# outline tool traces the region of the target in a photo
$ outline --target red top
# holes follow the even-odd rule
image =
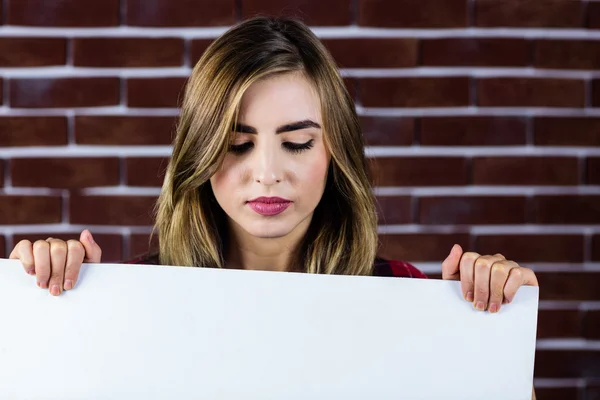
[[[373,276],[391,277],[418,278],[426,279],[427,277],[425,274],[411,264],[405,262],[385,259],[377,257],[374,264]],[[126,262],[129,264],[140,264],[159,265],[159,261],[158,254],[146,254]]]

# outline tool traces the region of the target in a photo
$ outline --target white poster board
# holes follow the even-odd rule
[[[126,399],[236,399],[346,399],[476,399],[523,400],[531,398],[538,303],[538,287],[521,287],[512,303],[504,306],[498,314],[477,311],[461,297],[459,282],[397,278],[333,276],[292,273],[110,264],[84,265],[76,288],[57,297],[36,286],[35,278],[26,274],[18,261],[0,259],[0,398],[13,400]]]

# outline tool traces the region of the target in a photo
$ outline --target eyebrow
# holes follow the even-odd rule
[[[286,124],[281,126],[276,129],[276,135],[285,132],[289,132],[309,128],[314,128],[321,129],[321,126],[317,123],[311,120],[304,120]],[[254,134],[258,134],[257,129],[251,126],[237,123],[239,124],[234,124],[233,131],[243,133]]]

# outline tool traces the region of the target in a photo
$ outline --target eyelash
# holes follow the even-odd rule
[[[307,142],[300,144],[289,142],[282,143],[286,149],[292,153],[299,153],[303,151],[308,150],[312,148],[314,144],[314,140],[312,139]],[[249,150],[253,146],[253,142],[248,142],[238,145],[230,145],[230,151],[236,154],[242,154]]]

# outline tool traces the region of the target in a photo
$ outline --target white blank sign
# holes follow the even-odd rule
[[[531,398],[538,303],[538,287],[521,287],[512,304],[504,305],[498,314],[477,311],[461,297],[459,282],[397,278],[311,275],[298,273],[207,269],[183,267],[102,264],[84,265],[76,288],[55,298],[35,285],[35,278],[26,274],[18,261],[0,259],[0,398],[13,400],[124,399],[345,399],[500,399],[523,400]]]

